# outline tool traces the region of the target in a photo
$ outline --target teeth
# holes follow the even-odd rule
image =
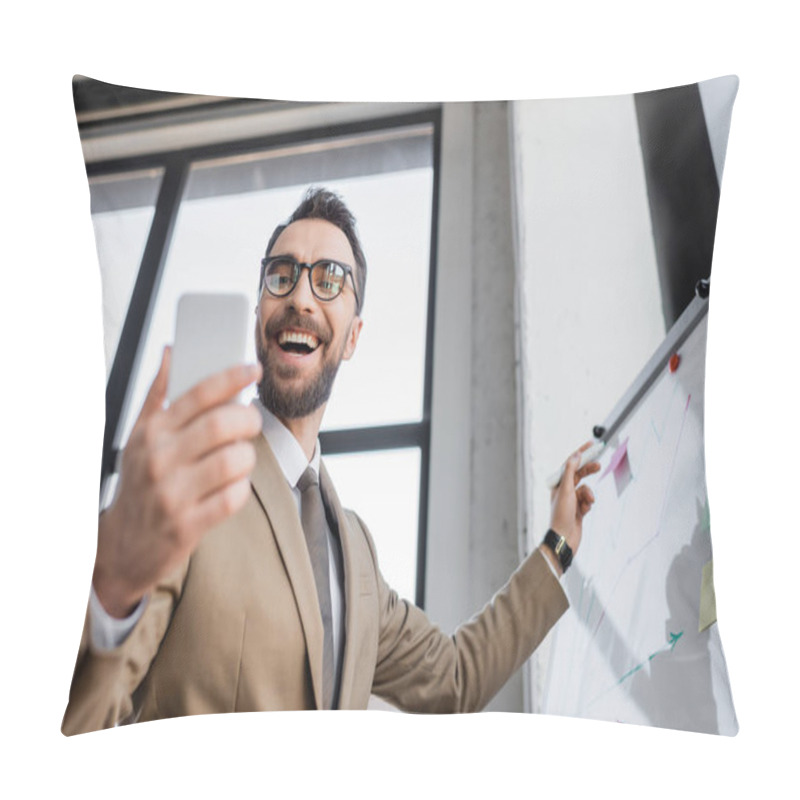
[[[309,333],[305,333],[293,331],[283,331],[279,334],[278,343],[281,345],[289,343],[302,344],[313,350],[317,348],[319,343],[316,337]]]

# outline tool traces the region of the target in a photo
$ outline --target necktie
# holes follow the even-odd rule
[[[333,630],[327,537],[327,527],[325,519],[325,512],[317,475],[312,467],[308,467],[299,480],[297,486],[301,493],[301,520],[313,569],[324,630],[323,669],[323,705],[325,709],[331,709],[334,691],[334,663]]]

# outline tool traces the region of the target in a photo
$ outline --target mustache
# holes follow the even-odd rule
[[[292,309],[289,309],[278,317],[271,318],[264,326],[264,333],[267,339],[272,339],[282,330],[288,328],[307,332],[313,335],[322,343],[329,343],[331,336],[330,331],[325,329],[317,322],[309,318],[305,318]]]

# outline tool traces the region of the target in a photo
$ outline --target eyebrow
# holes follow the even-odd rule
[[[321,262],[328,261],[346,266],[352,270],[356,268],[348,262],[334,257],[326,256],[319,258],[312,262],[303,261],[290,253],[278,253],[276,254],[272,254],[265,257],[268,261],[275,258],[283,258],[290,259],[300,264],[309,264],[313,265]]]

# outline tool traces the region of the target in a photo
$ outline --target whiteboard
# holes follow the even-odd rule
[[[687,338],[675,351],[680,360],[673,372],[667,363],[634,383],[650,386],[616,424],[600,459],[601,471],[587,480],[597,500],[586,520],[580,550],[562,582],[571,606],[554,630],[540,709],[546,713],[734,736],[738,729],[713,600],[713,571],[709,508],[705,478],[703,419],[707,314],[697,312],[698,297],[685,313],[701,318]]]

